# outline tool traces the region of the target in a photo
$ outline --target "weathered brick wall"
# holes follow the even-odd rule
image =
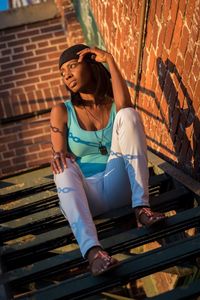
[[[140,76],[141,76],[139,96],[137,99],[137,107],[143,118],[149,147],[165,158],[196,178],[200,180],[200,104],[200,87],[199,76],[200,54],[199,36],[200,10],[200,4],[199,0],[178,0],[174,1],[168,0],[163,0],[157,1],[151,0],[149,4],[144,35],[143,54]],[[129,85],[132,96],[135,80],[135,72],[138,43],[139,28],[142,0],[136,0],[123,1],[117,0],[90,0],[90,4],[96,21],[101,34],[104,40],[106,47],[114,56],[121,69],[123,74]]]
[[[61,18],[57,17],[53,19],[6,29],[0,31],[0,118],[9,122],[2,122],[0,132],[0,176],[11,174],[24,169],[38,166],[49,162],[51,158],[51,151],[49,121],[49,112],[44,114],[27,119],[23,118],[25,114],[33,112],[39,113],[43,110],[50,109],[54,104],[64,100],[68,95],[62,82],[58,68],[58,57],[63,50],[70,42],[74,43],[83,41],[83,37],[79,23],[77,22],[71,1],[65,1],[64,5],[64,16],[68,24],[67,30],[73,31],[73,41],[70,40],[63,28]],[[17,120],[11,118],[16,116],[20,118]]]

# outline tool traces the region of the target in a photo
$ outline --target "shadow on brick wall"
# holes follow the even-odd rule
[[[168,59],[164,63],[160,56],[157,60],[157,71],[159,79],[159,83],[164,95],[167,102],[168,108],[168,120],[165,120],[165,114],[161,112],[161,115],[166,125],[167,123],[168,130],[172,140],[174,147],[179,166],[186,171],[192,172],[198,180],[200,177],[200,144],[199,140],[200,136],[200,121],[196,115],[191,98],[190,97],[179,73],[175,65]],[[183,98],[181,102],[179,90],[183,94]],[[156,101],[157,106],[160,110],[160,104]],[[176,85],[175,80],[177,83]]]

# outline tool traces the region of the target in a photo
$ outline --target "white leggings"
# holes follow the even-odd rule
[[[148,182],[149,176],[147,164],[147,155],[146,140],[139,114],[132,108],[125,108],[120,110],[117,114],[114,122],[111,148],[111,152],[107,164],[105,171],[90,177],[85,178],[82,173],[78,165],[67,159],[68,167],[61,173],[54,176],[60,202],[60,207],[62,212],[67,219],[70,225],[74,235],[80,247],[82,255],[85,256],[86,252],[92,247],[98,245],[100,246],[95,225],[93,221],[93,217],[109,211],[132,203],[132,207],[143,206],[149,206],[148,187]]]

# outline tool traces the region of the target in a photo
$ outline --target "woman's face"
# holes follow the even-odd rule
[[[89,64],[83,61],[78,63],[78,59],[73,59],[63,64],[60,69],[61,75],[63,78],[63,80],[66,85],[71,91],[75,93],[78,92],[86,93],[92,90],[95,90],[95,84]]]

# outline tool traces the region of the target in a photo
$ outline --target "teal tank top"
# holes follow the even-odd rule
[[[69,99],[65,104],[68,114],[68,128],[67,137],[68,147],[68,151],[72,153],[76,156],[76,161],[85,177],[89,177],[94,175],[105,170],[106,165],[110,151],[112,136],[113,123],[116,115],[116,107],[114,102],[111,108],[109,120],[107,125],[104,129],[95,131],[88,131],[81,128],[78,122],[77,116],[71,101]],[[100,154],[99,145],[100,142],[107,148],[108,154],[104,155]]]

